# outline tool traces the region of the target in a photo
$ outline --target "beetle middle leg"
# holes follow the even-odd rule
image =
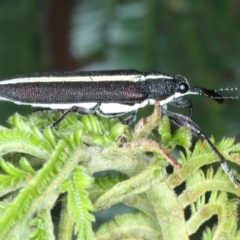
[[[52,124],[51,123],[51,127],[55,127],[58,126],[61,121],[66,118],[66,117],[69,113],[74,112],[84,115],[88,115],[93,114],[96,112],[100,105],[100,103],[97,103],[95,106],[89,109],[84,108],[76,106],[74,106],[63,113],[63,115],[56,121]]]

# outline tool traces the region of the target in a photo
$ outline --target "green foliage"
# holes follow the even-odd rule
[[[85,190],[90,187],[92,180],[89,176],[85,174],[83,169],[79,167],[76,167],[69,178],[65,181],[61,187],[61,191],[67,191],[67,204],[68,210],[73,222],[75,223],[75,234],[78,234],[78,240],[85,239],[93,239],[93,233],[91,229],[91,222],[94,221],[94,218],[90,212],[94,210],[92,203],[88,197],[88,191]]]
[[[217,161],[219,161],[205,142],[198,141],[191,152],[191,137],[187,129],[181,128],[172,133],[168,118],[164,117],[157,127],[161,140],[160,144],[146,136],[146,129],[155,124],[148,122],[155,117],[143,121],[133,130],[116,119],[109,119],[92,116],[80,116],[74,113],[68,116],[55,128],[46,127],[56,120],[61,115],[57,112],[37,112],[26,118],[16,114],[9,118],[8,123],[11,128],[0,127],[0,193],[1,197],[0,206],[0,239],[22,238],[37,239],[54,239],[51,211],[60,195],[63,194],[58,239],[71,239],[74,234],[80,239],[188,239],[209,219],[214,215],[218,215],[218,224],[211,228],[207,226],[203,234],[203,239],[238,239],[239,233],[237,229],[238,218],[237,203],[233,196],[240,196],[240,190],[234,186],[222,169],[216,171],[211,167],[203,172],[202,167]],[[113,220],[103,224],[95,233],[92,229],[92,224],[95,219],[92,213],[106,209],[119,202],[138,209],[139,213],[116,216]],[[240,164],[239,156],[240,144],[234,144],[234,139],[224,139],[216,146],[230,161]],[[115,177],[108,175],[93,179],[93,174],[100,171],[116,170],[119,174]],[[182,146],[185,152],[179,152],[178,162],[172,157],[170,151],[176,150],[176,146]],[[185,182],[185,187],[178,195],[174,189]],[[166,167],[169,163],[174,166],[172,174],[166,173]],[[188,207],[192,212],[186,220],[184,212]],[[147,135],[151,136],[151,130]]]
[[[171,133],[170,124],[170,123],[167,117],[165,116],[164,116],[161,121],[161,123],[159,126],[158,131],[161,136],[162,141],[165,146],[171,149],[174,149],[177,145],[180,146],[185,147],[183,148],[188,149],[191,145],[191,136],[188,131],[187,129],[181,128],[177,129],[173,134]]]
[[[52,233],[53,224],[51,220],[51,218],[50,213],[48,209],[43,209],[39,211],[36,218],[33,218],[30,224],[31,230],[33,230],[32,234],[29,237],[30,240],[44,239],[48,239],[53,238],[53,231]]]
[[[146,215],[141,213],[137,213],[139,214],[128,214],[117,216],[113,221],[103,224],[99,229],[96,235],[96,238],[100,240],[109,239],[113,239],[113,235],[116,239],[132,239],[133,236],[138,239],[144,239],[148,240],[157,239],[162,239],[161,232],[159,232],[159,225],[152,219]]]

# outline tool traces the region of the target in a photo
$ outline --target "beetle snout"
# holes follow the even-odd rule
[[[194,86],[190,86],[189,94],[201,95],[215,100],[215,101],[219,103],[223,103],[224,102],[224,98],[213,90],[209,90],[204,88]]]

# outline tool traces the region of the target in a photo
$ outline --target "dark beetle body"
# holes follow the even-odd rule
[[[0,99],[14,102],[18,104],[26,104],[39,107],[58,109],[68,109],[73,106],[85,108],[91,108],[98,104],[99,106],[96,111],[106,114],[116,114],[133,111],[152,103],[158,100],[162,106],[170,102],[177,105],[179,101],[184,103],[182,107],[188,107],[189,104],[187,99],[177,99],[181,96],[185,95],[189,89],[189,86],[186,79],[180,76],[173,77],[159,72],[144,73],[139,71],[133,70],[117,71],[101,71],[60,73],[53,73],[41,75],[37,74],[35,75],[18,77],[0,82]],[[180,89],[182,85],[185,89]]]
[[[8,81],[5,84],[4,81],[0,82],[0,96],[6,100],[15,101],[21,103],[61,103],[92,102],[94,101],[104,103],[114,102],[130,104],[138,103],[148,99],[164,100],[172,96],[172,93],[176,91],[179,84],[185,79],[176,79],[158,72],[154,73],[144,74],[138,71],[133,70],[125,72],[121,71],[81,72],[81,76],[71,73],[47,75],[49,82],[41,81],[46,76],[44,75],[40,76],[39,74],[26,77],[21,77],[21,81],[13,84]],[[137,81],[127,80],[119,81],[115,81],[113,77],[117,74],[124,77],[127,76],[131,79],[135,78]],[[101,73],[101,80],[95,81],[95,77],[100,75],[98,74]],[[72,77],[77,77],[80,81],[70,81]],[[105,77],[108,78],[112,77],[112,81],[104,80]],[[90,79],[87,81],[83,81],[82,78],[86,78]],[[166,87],[162,88],[163,80]],[[160,75],[158,79],[155,78]],[[150,78],[154,76],[154,79]]]
[[[144,88],[144,83],[139,82],[137,83],[129,82],[125,82],[120,84],[117,82],[61,82],[59,85],[59,82],[45,82],[43,83],[39,82],[34,83],[30,83],[8,84],[1,86],[0,91],[0,95],[5,98],[13,101],[29,103],[62,103],[66,102],[70,103],[83,102],[115,102],[115,101],[123,103],[141,102],[148,97],[148,92]]]
[[[240,183],[227,164],[226,160],[196,124],[191,120],[192,112],[192,102],[186,98],[186,95],[192,94],[205,96],[221,103],[226,99],[238,99],[238,97],[230,97],[221,96],[216,92],[231,91],[238,91],[240,88],[232,88],[213,90],[209,90],[202,88],[189,85],[186,79],[179,75],[173,76],[159,72],[152,72],[146,73],[134,70],[117,70],[115,71],[98,71],[80,72],[60,73],[38,74],[27,76],[23,76],[1,81],[0,84],[0,100],[13,102],[17,104],[25,104],[39,107],[55,109],[67,109],[60,119],[51,126],[57,126],[68,113],[72,111],[78,112],[82,114],[92,114],[96,112],[101,115],[107,117],[120,116],[128,112],[131,112],[130,118],[124,123],[130,123],[135,121],[137,110],[149,104],[154,104],[155,101],[159,101],[161,106],[163,106],[163,115],[168,116],[170,120],[179,126],[187,127],[193,134],[198,135],[205,139],[218,158],[224,171],[228,174],[237,187]],[[178,107],[189,109],[189,117],[180,114],[169,112],[166,106],[168,104],[172,104]]]

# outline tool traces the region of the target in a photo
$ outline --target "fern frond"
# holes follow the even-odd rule
[[[122,181],[126,180],[126,177],[123,177],[123,175],[119,174],[115,177],[110,176],[112,175],[107,175],[100,177],[99,178],[94,180],[94,182],[91,186],[89,190],[90,190],[90,197],[92,200],[93,201],[100,197],[102,195],[107,191],[111,189],[113,187],[118,183],[122,182]]]
[[[6,174],[0,174],[0,196],[2,196],[9,192],[10,192],[14,189],[18,189],[21,187],[22,187],[27,184],[29,178],[30,180],[32,177],[31,173],[28,172],[20,169],[20,168],[15,167],[12,163],[4,161],[1,157],[0,159],[0,167],[4,172]]]
[[[165,145],[168,145],[170,142],[172,137],[170,125],[170,122],[167,116],[163,116],[165,117],[162,117],[161,122],[159,125],[158,129],[159,135],[160,135],[162,140]]]
[[[204,174],[203,170],[199,169],[201,170],[196,171],[195,173],[190,175],[186,180],[187,186],[193,186],[193,185],[202,181],[205,181],[206,180],[205,173]]]
[[[43,214],[51,222],[49,209],[53,206],[61,191],[65,192],[64,211],[61,215],[62,220],[60,237],[72,236],[74,229],[78,239],[95,239],[91,226],[94,218],[91,212],[107,208],[118,202],[122,202],[141,211],[142,216],[129,215],[118,219],[108,225],[105,230],[99,230],[97,234],[102,233],[99,239],[103,237],[111,237],[111,233],[122,236],[126,239],[132,238],[128,233],[139,233],[140,237],[147,233],[153,239],[163,238],[174,239],[187,239],[186,232],[190,235],[196,231],[198,227],[214,214],[218,215],[219,223],[214,231],[205,230],[216,239],[220,236],[230,237],[237,236],[235,232],[237,219],[236,204],[228,199],[226,194],[220,194],[216,190],[228,192],[240,196],[240,189],[235,188],[220,168],[215,174],[211,167],[206,173],[200,168],[218,160],[210,148],[203,142],[199,141],[192,152],[188,149],[191,142],[191,137],[187,129],[181,128],[171,133],[168,118],[163,118],[163,127],[157,130],[164,135],[162,140],[167,147],[173,149],[177,145],[183,146],[185,151],[180,153],[181,170],[179,164],[166,149],[162,147],[150,137],[150,127],[144,128],[144,121],[132,132],[116,118],[112,120],[94,116],[79,116],[73,113],[68,116],[55,128],[46,127],[42,129],[45,123],[57,120],[58,113],[53,113],[49,118],[46,114],[46,119],[42,119],[38,116],[30,117],[31,121],[16,114],[9,121],[11,129],[0,127],[0,155],[7,154],[0,162],[4,174],[0,174],[0,183],[3,187],[1,193],[4,199],[0,204],[0,238],[11,238],[17,235],[19,229],[29,230],[28,224],[32,217],[35,216],[34,226],[36,230],[31,238],[40,238],[52,234],[42,224]],[[240,144],[234,144],[233,139],[225,139],[215,146],[228,158],[235,162],[240,162],[239,158]],[[90,176],[97,172],[107,170],[115,170],[126,175],[113,178],[108,176],[100,178],[93,184]],[[186,182],[186,188],[178,197],[173,190],[183,182]],[[184,209],[191,204],[192,213],[187,223],[184,217]],[[175,167],[173,171],[166,180],[166,169],[167,161]],[[209,198],[205,195],[207,191],[211,191]],[[69,228],[65,231],[64,226],[65,222]],[[148,126],[156,126],[157,121]],[[91,200],[95,202],[94,209]],[[21,191],[12,192],[21,188]],[[49,223],[50,229],[54,227]]]
[[[112,221],[106,223],[101,226],[96,233],[96,239],[99,240],[112,240],[113,236],[117,239],[129,239],[127,238],[136,239],[144,239],[148,240],[159,239],[163,239],[162,233],[161,232],[161,228],[159,228],[158,224],[150,218],[145,215],[141,213],[137,213],[139,214],[125,214],[120,216],[114,217],[116,218]]]
[[[86,175],[81,167],[76,167],[68,180],[63,184],[62,191],[67,191],[67,203],[69,214],[72,220],[75,225],[75,234],[77,235],[77,239],[82,240],[87,240],[94,239],[94,235],[92,230],[91,225],[94,220],[93,216],[90,212],[94,210],[93,206],[90,200],[89,201],[88,192],[85,190],[91,186],[92,180],[88,175]]]
[[[68,210],[67,197],[67,193],[65,193],[62,199],[62,206],[59,225],[59,230],[57,239],[60,240],[72,239],[74,231],[74,223],[72,218]],[[67,190],[69,187],[66,188],[66,189]],[[61,188],[63,185],[62,183],[62,185]],[[69,185],[70,187],[70,184]]]
[[[199,141],[196,145],[193,151],[187,160],[185,156],[184,157],[181,161],[184,162],[184,166],[180,169],[178,169],[170,176],[169,177],[168,182],[171,187],[175,187],[180,184],[184,181],[191,175],[195,175],[198,170],[199,169],[203,166],[214,162],[219,161],[218,159],[211,149],[203,142]],[[240,145],[238,144],[233,144],[232,146],[233,141],[231,140],[224,140],[219,143],[221,146],[221,150],[219,147],[219,151],[225,155],[227,155],[228,159],[233,161],[237,161],[237,160],[231,157],[230,153],[235,151],[239,151],[240,149]],[[230,180],[225,180],[225,177],[223,177],[224,182],[225,181],[230,182]],[[173,185],[170,183],[174,180]],[[231,190],[235,192],[232,188]]]
[[[20,165],[24,171],[30,174],[34,175],[35,173],[35,171],[32,167],[29,162],[25,157],[21,157],[20,162],[19,160]]]
[[[30,240],[50,239],[54,239],[53,224],[51,220],[51,215],[50,211],[46,209],[42,209],[37,215],[38,216],[33,219],[32,219],[30,224],[33,230],[34,230],[30,236]]]
[[[111,189],[104,194],[99,198],[97,200],[94,205],[97,211],[109,208],[111,206],[121,201],[125,198],[132,196],[132,195],[141,193],[145,191],[151,187],[154,183],[163,181],[165,178],[165,169],[162,169],[158,162],[155,162],[155,163],[151,165],[145,170],[141,173],[131,178],[130,179],[117,184]]]
[[[1,157],[0,160],[0,166],[3,171],[8,175],[13,176],[22,176],[22,175],[26,176],[26,172],[21,170],[17,168],[12,164],[9,162],[5,162]]]
[[[27,153],[34,156],[41,158],[47,159],[49,157],[49,153],[51,152],[53,148],[49,142],[40,138],[35,134],[29,133],[24,132],[18,129],[1,129],[0,132],[0,154],[1,156],[10,152],[18,152]]]
[[[208,227],[207,226],[204,232],[203,231],[203,235],[202,239],[205,240],[213,240],[213,236],[215,231],[216,231],[216,226],[214,226],[213,229],[212,229]]]
[[[180,128],[179,128],[174,132],[172,137],[172,141],[174,144],[174,146],[181,146],[185,149],[187,149],[191,146],[192,136],[190,133],[190,131],[186,128],[182,127]]]
[[[44,207],[44,203],[50,203],[54,204],[55,201],[58,196],[58,188],[62,183],[71,173],[81,158],[81,156],[84,160],[84,148],[79,148],[71,149],[73,148],[66,143],[68,141],[60,140],[57,145],[51,156],[44,166],[24,189],[20,191],[17,197],[13,201],[8,208],[0,218],[0,238],[3,238],[7,233],[10,237],[14,232],[15,228],[27,221],[38,208],[40,205]],[[79,136],[75,139],[75,143],[79,140]],[[17,220],[19,219],[23,220],[20,222]]]
[[[192,138],[190,133],[188,129],[182,127],[177,129],[173,134],[171,133],[170,122],[167,116],[164,116],[161,120],[160,125],[159,123],[158,131],[160,135],[164,145],[171,149],[174,149],[178,144],[178,146],[182,146],[183,148],[188,149],[191,145],[191,140]]]
[[[205,197],[203,196],[197,201],[196,206],[196,211],[194,211],[190,218],[187,222],[187,230],[190,235],[194,233],[200,226],[202,224],[211,217],[216,214],[218,215],[219,222],[213,234],[208,228],[206,235],[210,236],[211,234],[212,238],[210,239],[231,239],[234,235],[237,228],[237,206],[236,202],[229,201],[226,193],[218,193],[215,191],[210,198],[209,202],[205,204]],[[207,240],[209,238],[206,236]]]
[[[209,168],[206,174],[201,170],[199,170],[187,179],[187,186],[185,190],[179,195],[179,200],[181,203],[183,207],[185,207],[190,204],[196,201],[200,196],[204,195],[207,191],[211,191],[216,190],[229,192],[233,193],[238,196],[240,195],[240,191],[239,189],[234,187],[230,181],[228,181],[228,176],[223,172],[221,168],[214,174],[213,169]]]

